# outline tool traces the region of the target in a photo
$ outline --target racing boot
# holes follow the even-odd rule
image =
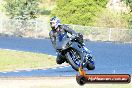
[[[64,56],[59,53],[58,54],[56,60],[57,65],[58,64],[61,64],[65,62],[66,60]]]

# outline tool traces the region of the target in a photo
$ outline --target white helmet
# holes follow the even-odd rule
[[[54,23],[55,24],[54,28],[56,29],[60,24],[60,20],[55,16],[53,16],[50,20],[50,24]]]

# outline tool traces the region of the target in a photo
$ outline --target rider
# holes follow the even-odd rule
[[[53,46],[56,50],[58,54],[56,60],[57,64],[61,64],[65,62],[66,61],[64,53],[60,52],[56,49],[56,42],[58,38],[56,37],[60,34],[64,34],[67,33],[65,34],[69,33],[73,36],[79,36],[77,40],[78,40],[79,43],[83,45],[83,35],[79,33],[77,33],[66,25],[62,24],[64,25],[60,24],[60,21],[57,17],[53,16],[50,20],[50,25],[52,29],[49,33],[50,38]]]

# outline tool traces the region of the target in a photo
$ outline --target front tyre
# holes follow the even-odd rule
[[[71,49],[70,51],[66,53],[66,57],[69,63],[72,67],[74,70],[78,71],[79,69],[80,64],[81,60],[80,56],[77,52],[76,50]]]
[[[86,63],[86,68],[89,70],[94,70],[95,68],[95,64],[94,60],[92,56],[88,56],[88,61]]]
[[[90,63],[88,63],[86,67],[88,70],[94,70],[95,69],[95,65],[94,65]]]

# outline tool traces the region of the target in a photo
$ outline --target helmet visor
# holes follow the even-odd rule
[[[50,25],[54,24],[56,23],[52,21],[51,23],[50,21]]]

